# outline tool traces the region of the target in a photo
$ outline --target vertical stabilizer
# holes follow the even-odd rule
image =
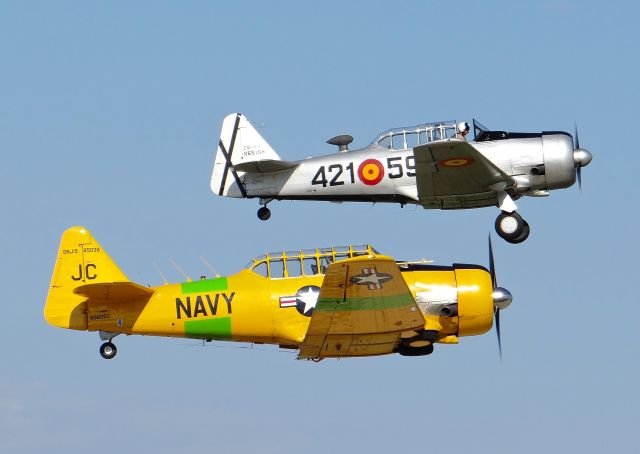
[[[44,310],[45,319],[51,324],[59,327],[82,330],[87,330],[86,297],[74,293],[75,288],[90,284],[124,282],[129,282],[127,278],[86,228],[78,226],[68,229],[63,233]]]
[[[234,166],[247,163],[265,161],[281,161],[280,157],[251,124],[243,114],[233,113],[224,118],[213,169],[211,181],[211,188],[214,193],[221,196],[236,197],[247,197],[246,191],[242,181],[242,176],[245,172],[235,170]]]

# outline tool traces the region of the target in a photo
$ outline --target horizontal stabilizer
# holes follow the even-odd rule
[[[92,300],[97,300],[107,302],[112,301],[133,300],[148,299],[155,292],[151,289],[132,282],[112,282],[110,283],[104,283],[88,284],[77,287],[73,290],[74,294],[86,297]]]
[[[281,160],[259,160],[261,161],[246,162],[234,165],[236,170],[244,172],[259,173],[265,173],[274,172],[294,168],[298,165],[298,163]]]

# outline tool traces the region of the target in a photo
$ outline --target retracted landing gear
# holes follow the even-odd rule
[[[274,199],[260,199],[260,204],[264,205],[257,211],[257,215],[259,219],[263,221],[267,221],[270,217],[271,213],[270,209],[267,208],[267,204]]]
[[[431,331],[427,330],[416,336],[402,339],[401,343],[398,348],[398,353],[402,356],[424,356],[433,353],[434,349],[433,343],[435,339],[436,331]]]
[[[495,228],[498,235],[508,242],[514,244],[520,243],[526,240],[530,233],[530,229],[529,225],[518,213],[514,211],[510,213],[502,211],[495,221]]]
[[[111,359],[115,357],[117,353],[117,349],[115,345],[110,341],[119,334],[115,333],[103,331],[98,331],[101,340],[106,341],[100,347],[99,351],[101,356],[105,359]]]
[[[428,345],[419,347],[414,347],[406,345],[401,345],[398,350],[398,353],[402,356],[424,356],[433,353],[434,349],[433,343]]]

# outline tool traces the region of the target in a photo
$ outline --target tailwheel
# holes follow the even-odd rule
[[[257,215],[260,220],[265,221],[269,219],[271,215],[270,209],[268,209],[265,205],[258,210]]]
[[[429,345],[420,346],[400,345],[398,352],[401,356],[424,356],[433,353],[434,347],[432,343],[427,344]]]
[[[116,345],[111,342],[104,342],[100,347],[100,355],[105,359],[111,359],[116,356],[117,350]]]
[[[515,244],[522,242],[528,237],[530,230],[528,225],[520,215],[514,211],[513,213],[501,212],[495,222],[495,228],[498,235],[510,243]]]

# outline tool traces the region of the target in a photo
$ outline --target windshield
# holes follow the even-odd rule
[[[480,140],[477,138],[485,134],[483,133],[488,133],[489,131],[490,130],[475,119],[473,119],[474,133],[474,140],[479,141],[482,141],[482,136]]]

